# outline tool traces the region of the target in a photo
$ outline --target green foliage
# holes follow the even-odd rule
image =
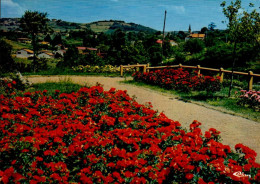
[[[226,68],[232,66],[232,48],[233,48],[231,44],[220,44],[222,45],[218,45],[211,47],[207,48],[205,55],[205,60],[203,63],[204,66],[215,68],[219,68],[221,67]]]
[[[60,81],[55,83],[51,82],[43,83],[34,84],[30,90],[27,91],[40,91],[47,90],[47,94],[52,95],[54,95],[58,89],[61,93],[71,93],[77,91],[82,87],[81,85],[72,83],[72,81],[68,78],[69,79],[61,80]]]
[[[11,53],[12,47],[7,42],[2,39],[0,39],[0,69],[1,73],[3,73],[11,71],[15,68],[15,64],[13,58],[12,60]]]
[[[31,36],[32,40],[32,45],[34,53],[33,62],[33,67],[35,72],[36,70],[36,68],[38,64],[36,57],[38,50],[38,33],[43,33],[47,32],[48,28],[47,22],[50,20],[47,17],[47,13],[43,13],[36,11],[25,11],[25,13],[24,14],[20,20],[20,27],[23,31],[28,33]]]
[[[184,50],[191,53],[191,54],[198,53],[202,51],[204,49],[205,45],[203,41],[199,39],[190,39],[186,42],[185,42],[184,46]]]
[[[68,49],[66,53],[64,55],[64,61],[59,63],[58,66],[61,67],[67,67],[67,66],[71,67],[77,65],[79,57],[79,53],[77,48],[75,46],[71,45]]]

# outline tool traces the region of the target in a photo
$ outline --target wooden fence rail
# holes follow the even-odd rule
[[[138,63],[135,65],[120,65],[120,74],[122,78],[123,74],[124,68],[140,68],[144,69],[141,71],[146,72],[150,72],[148,71],[158,69],[173,68],[184,68],[193,69],[197,70],[198,74],[198,76],[201,72],[201,70],[211,71],[218,72],[220,77],[220,81],[222,84],[224,77],[224,73],[228,73],[230,74],[233,72],[229,70],[224,70],[223,68],[217,69],[202,67],[200,65],[194,66],[190,66],[179,64],[179,65],[161,66],[150,67],[149,64],[138,64]],[[234,71],[233,74],[240,75],[248,76],[248,90],[252,90],[253,88],[253,78],[256,77],[260,77],[260,74],[255,74],[251,71],[247,72],[249,73]]]

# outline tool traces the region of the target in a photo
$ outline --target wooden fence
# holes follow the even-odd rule
[[[200,65],[194,66],[189,66],[180,64],[178,65],[164,66],[160,66],[150,67],[149,64],[138,64],[138,63],[135,65],[120,65],[120,74],[122,78],[123,74],[124,68],[135,68],[139,70],[140,72],[140,68],[141,68],[143,72],[148,72],[151,70],[159,69],[172,68],[184,68],[193,69],[197,70],[198,74],[200,74],[202,69],[203,70],[217,72],[218,72],[220,77],[220,81],[222,84],[224,77],[224,73],[228,73],[230,74],[233,72],[229,70],[224,70],[223,68],[217,69],[202,67]],[[248,90],[252,90],[253,88],[253,78],[256,77],[260,77],[260,74],[255,74],[251,71],[247,72],[249,73],[234,71],[233,73],[237,75],[241,75],[248,76]]]

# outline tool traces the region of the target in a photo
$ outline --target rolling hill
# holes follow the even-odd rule
[[[152,32],[156,32],[156,30],[139,24],[131,23],[127,23],[123,21],[117,20],[108,20],[98,21],[90,23],[79,23],[63,21],[63,20],[52,19],[49,21],[49,25],[53,30],[58,31],[64,32],[65,31],[76,30],[85,29],[87,28],[92,30],[98,33],[99,32],[111,33],[117,29],[121,29],[123,31],[130,32],[128,31],[138,32],[140,31],[154,33]],[[2,18],[0,21],[0,30],[10,31],[14,31],[18,29],[19,29],[19,18]]]

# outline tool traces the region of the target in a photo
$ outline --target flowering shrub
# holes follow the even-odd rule
[[[17,91],[24,90],[28,87],[30,86],[30,85],[29,81],[24,78],[23,77],[20,73],[15,73],[17,74],[11,73],[7,76],[9,77],[1,78],[0,79],[0,94],[10,95],[12,93],[16,93]]]
[[[95,73],[119,73],[120,71],[120,67],[110,65],[98,66],[94,66],[88,65],[84,66],[82,65],[78,65],[80,66],[72,67],[73,71],[80,72],[88,73],[86,72]],[[125,71],[128,72],[135,71],[131,68],[125,68]]]
[[[245,106],[248,106],[255,109],[255,110],[259,111],[260,107],[260,91],[251,91],[241,90],[241,96],[240,94],[238,104]]]
[[[151,71],[147,73],[143,73],[137,72],[133,74],[134,80],[139,81],[145,82],[146,83],[160,86],[169,89],[173,89],[183,91],[193,91],[195,90],[200,91],[215,92],[220,90],[220,82],[219,77],[204,76],[200,74],[200,75],[195,74],[195,75],[190,74],[189,72],[182,69],[175,69],[165,68],[167,69]]]
[[[113,88],[105,92],[101,86],[95,86],[90,88],[82,87],[79,91],[68,94],[57,92],[52,96],[47,96],[46,91],[27,92],[20,96],[0,96],[0,182],[5,183],[19,182],[38,183],[73,183],[77,182],[86,183],[168,183],[176,182],[181,183],[233,183],[237,181],[244,183],[257,183],[260,179],[260,165],[255,162],[256,152],[241,144],[235,145],[240,154],[232,152],[230,147],[219,142],[220,132],[212,128],[203,135],[199,127],[201,123],[194,121],[190,126],[190,131],[184,131],[179,122],[168,119],[163,113],[158,114],[150,104],[144,105],[139,104],[127,95],[126,91],[117,91]]]
[[[6,78],[2,79],[0,79],[0,94],[10,94],[16,91],[16,81]]]

